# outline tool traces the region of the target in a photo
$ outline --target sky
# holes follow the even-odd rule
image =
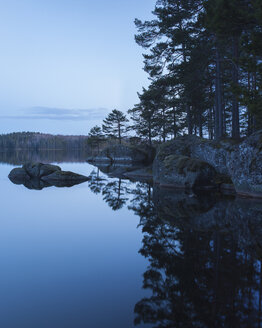
[[[116,108],[125,112],[138,102],[137,92],[141,91],[143,86],[148,86],[148,79],[146,74],[143,70],[143,59],[142,54],[144,50],[135,43],[134,38],[136,31],[134,23],[135,17],[143,20],[151,18],[156,0],[19,0],[0,0],[0,134],[18,131],[37,131],[45,133],[64,134],[87,134],[92,126],[101,124],[103,119],[112,109]]]

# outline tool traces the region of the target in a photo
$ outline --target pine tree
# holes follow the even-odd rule
[[[104,133],[108,136],[108,137],[117,139],[120,145],[122,143],[122,139],[128,130],[127,124],[128,120],[125,114],[122,112],[118,110],[114,109],[107,117],[103,122],[102,128]]]
[[[104,140],[104,136],[100,127],[96,125],[95,127],[91,128],[89,133],[88,136],[88,143],[91,147],[93,150],[95,147],[98,153],[100,150],[100,145]]]
[[[160,127],[161,123],[159,122],[158,115],[158,108],[159,104],[156,100],[154,96],[155,96],[155,90],[152,90],[152,86],[147,89],[143,88],[143,92],[140,94],[138,93],[139,98],[141,103],[135,105],[134,108],[129,110],[128,112],[131,116],[133,123],[132,127],[137,133],[139,137],[145,138],[148,142],[151,147],[154,138],[160,135]]]
[[[240,98],[241,104],[247,108],[246,114],[245,118],[247,122],[247,134],[251,134],[256,130],[262,128],[262,92],[261,94],[262,86],[262,14],[262,4],[260,0],[255,0],[250,7],[250,11],[246,13],[249,17],[249,24],[245,30],[242,38],[240,63],[240,67],[242,71],[243,77],[241,84]]]
[[[151,84],[146,93],[146,104],[142,98],[132,111],[133,117],[136,121],[136,127],[145,125],[144,134],[148,133],[148,123],[154,121],[156,134],[153,138],[160,138],[164,141],[181,133],[196,134],[217,139],[227,136],[238,138],[242,135],[249,134],[262,127],[262,35],[262,0],[157,0],[153,13],[156,17],[150,21],[143,22],[138,19],[134,20],[139,33],[135,37],[137,43],[148,51],[144,55],[144,70],[148,73]],[[150,114],[149,118],[143,117],[142,112]]]
[[[239,88],[241,77],[240,64],[240,60],[242,49],[241,45],[244,32],[251,29],[253,24],[250,14],[252,11],[253,1],[241,0],[210,0],[206,2],[206,27],[213,36],[216,55],[216,133],[220,138],[223,132],[222,123],[223,110],[222,87],[223,73],[220,65],[224,65],[230,73],[229,83],[228,88],[231,105],[232,125],[232,137],[239,138],[240,134],[240,99]]]
[[[135,23],[139,33],[136,37],[136,41],[140,46],[150,49],[150,53],[144,55],[145,71],[149,73],[150,77],[154,81],[164,76],[175,74],[175,80],[178,81],[177,88],[179,88],[180,102],[183,103],[184,111],[187,117],[187,127],[189,135],[193,133],[192,116],[192,107],[190,103],[190,88],[188,84],[190,80],[190,73],[187,69],[187,64],[190,59],[190,52],[194,43],[198,32],[196,29],[196,22],[201,11],[202,1],[198,0],[193,1],[191,0],[158,0],[153,13],[157,18],[150,21],[142,22],[136,18]]]

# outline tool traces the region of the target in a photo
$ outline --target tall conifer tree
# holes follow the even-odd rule
[[[122,142],[123,136],[125,135],[128,129],[127,126],[128,119],[124,113],[118,110],[114,109],[107,117],[103,122],[102,128],[104,133],[109,137],[117,139],[120,145]]]

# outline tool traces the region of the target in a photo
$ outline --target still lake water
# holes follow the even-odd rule
[[[123,179],[111,178],[94,167],[77,158],[81,163],[63,163],[63,158],[52,157],[51,162],[58,163],[64,169],[93,177],[91,181],[68,188],[47,187],[41,190],[30,190],[23,186],[11,183],[7,177],[11,169],[21,161],[19,157],[10,154],[5,156],[0,166],[1,209],[0,230],[0,328],[80,328],[84,327],[99,328],[160,327],[261,327],[262,273],[262,202],[238,199],[216,195],[196,195],[179,191],[161,189],[143,182],[133,182]]]

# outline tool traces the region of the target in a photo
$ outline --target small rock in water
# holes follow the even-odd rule
[[[33,189],[40,190],[46,187],[52,186],[63,187],[69,187],[86,181],[90,178],[73,172],[67,171],[62,171],[60,167],[55,165],[50,164],[36,163],[27,163],[21,168],[15,168],[10,172],[8,176],[11,181],[15,184],[22,184],[29,189]]]

